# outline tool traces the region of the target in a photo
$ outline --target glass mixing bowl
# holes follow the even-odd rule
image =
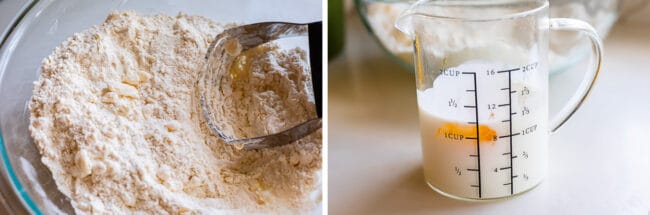
[[[399,63],[401,66],[409,71],[414,71],[413,64],[413,48],[411,40],[394,27],[394,23],[402,11],[408,8],[416,0],[354,0],[357,9],[362,21],[369,32],[392,59]],[[593,25],[597,30],[602,38],[606,36],[615,21],[616,21],[620,0],[601,0],[597,1],[587,0],[550,0],[551,10],[551,17],[575,18],[586,21]],[[586,56],[588,56],[590,45],[586,39],[573,32],[551,32],[550,54],[549,59],[551,63],[551,73],[567,70]]]
[[[265,6],[259,7],[260,1],[248,0],[229,1],[225,0],[215,1],[205,0],[183,1],[164,0],[130,1],[125,0],[107,1],[87,1],[81,0],[59,1],[46,0],[33,3],[13,29],[0,50],[0,96],[1,100],[0,111],[0,152],[2,159],[2,179],[11,190],[2,190],[6,202],[21,202],[23,207],[12,205],[18,212],[38,214],[74,214],[68,199],[58,191],[49,171],[40,161],[40,155],[31,138],[28,130],[29,120],[28,102],[32,94],[33,82],[39,77],[41,60],[51,53],[53,49],[75,33],[103,22],[110,11],[131,9],[144,14],[163,13],[173,15],[181,13],[204,16],[220,22],[228,22],[249,23],[267,21],[311,22],[321,20],[321,1],[286,0],[273,2],[273,7]],[[317,208],[313,213],[319,213],[321,209]]]

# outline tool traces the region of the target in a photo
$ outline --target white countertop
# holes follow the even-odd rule
[[[367,33],[355,15],[346,21],[346,47],[343,54],[329,63],[329,213],[334,214],[587,214],[650,214],[650,136],[650,90],[650,24],[618,23],[605,42],[605,59],[600,78],[590,97],[578,112],[556,133],[551,136],[549,148],[549,174],[537,188],[513,199],[482,203],[464,202],[443,197],[425,185],[421,165],[420,135],[416,99],[414,75],[404,70],[388,58]],[[551,110],[558,108],[568,92],[572,92],[581,74],[568,72],[551,77]]]

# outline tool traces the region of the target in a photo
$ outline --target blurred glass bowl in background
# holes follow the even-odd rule
[[[394,27],[395,22],[401,12],[407,9],[416,0],[354,0],[362,21],[370,33],[379,43],[389,56],[407,70],[413,71],[413,48],[411,39],[406,36]],[[554,18],[575,18],[588,22],[596,28],[602,38],[605,38],[618,16],[619,0],[550,0],[550,16]],[[565,71],[588,55],[590,47],[588,41],[578,33],[572,32],[563,32],[553,31],[550,36],[549,60],[551,64],[551,73]]]

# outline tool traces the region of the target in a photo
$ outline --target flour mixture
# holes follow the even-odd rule
[[[206,127],[198,103],[198,97],[195,87],[198,75],[204,66],[207,47],[216,35],[228,26],[200,17],[181,14],[174,17],[162,15],[140,16],[132,12],[113,12],[103,24],[74,35],[43,61],[41,78],[35,83],[34,93],[29,106],[31,111],[30,131],[42,155],[42,162],[49,168],[60,191],[72,200],[72,204],[78,214],[115,214],[134,213],[177,214],[227,214],[260,213],[290,214],[305,213],[313,209],[316,201],[309,196],[318,186],[318,173],[321,167],[321,135],[319,131],[293,144],[275,148],[252,151],[241,151],[221,142]],[[241,110],[254,109],[250,114],[239,113],[232,116],[241,118],[242,132],[250,132],[255,125],[247,118],[256,118],[255,114],[270,114],[270,121],[262,121],[264,129],[281,130],[284,125],[307,120],[316,114],[305,83],[310,82],[304,52],[297,50],[284,51],[273,45],[267,45],[250,57],[257,67],[238,71],[241,76],[254,78],[259,81],[233,88],[232,95],[241,95],[244,89],[256,99],[232,103]]]
[[[238,54],[232,65],[227,78],[221,81],[222,85],[212,97],[221,106],[211,109],[221,122],[217,122],[225,132],[239,139],[257,137],[281,132],[310,119],[317,118],[314,102],[310,76],[306,73],[289,71],[294,70],[302,71],[308,70],[309,66],[306,62],[307,53],[299,49],[295,49],[288,52],[278,52],[278,45],[262,45]],[[286,68],[278,65],[291,66]]]

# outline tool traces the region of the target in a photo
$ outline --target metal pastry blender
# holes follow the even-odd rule
[[[285,145],[296,141],[312,133],[322,127],[322,22],[304,24],[277,22],[266,22],[240,26],[228,29],[218,35],[209,47],[206,57],[207,65],[198,80],[198,85],[201,108],[209,129],[226,143],[235,145],[241,148],[249,150],[266,148]],[[224,112],[218,105],[222,81],[229,78],[229,71],[235,59],[241,52],[276,39],[308,35],[309,41],[309,55],[313,92],[318,118],[311,119],[278,133],[241,139],[234,137],[233,132],[229,132],[223,123],[225,119],[219,114]]]

